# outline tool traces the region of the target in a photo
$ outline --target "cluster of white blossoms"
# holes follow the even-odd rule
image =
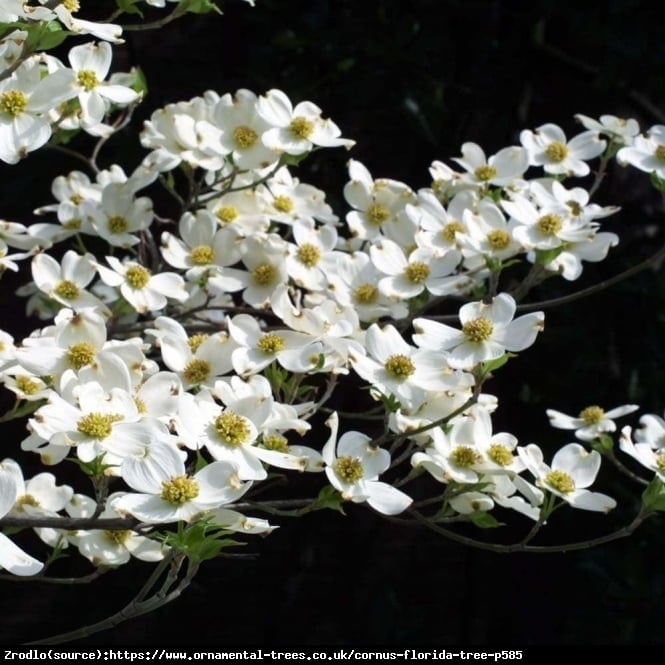
[[[56,519],[54,526],[36,528],[37,536],[54,548],[74,547],[96,565],[118,566],[133,557],[156,562],[166,554],[161,525],[204,523],[243,533],[266,533],[275,527],[238,509],[241,498],[259,510],[253,493],[274,475],[321,474],[322,494],[307,503],[312,510],[336,500],[363,503],[388,516],[433,503],[412,501],[410,483],[437,495],[434,522],[483,520],[497,505],[542,523],[559,504],[606,513],[616,502],[590,489],[599,469],[601,453],[587,448],[616,430],[612,419],[636,410],[632,405],[607,411],[591,406],[574,418],[549,410],[553,426],[573,430],[582,442],[565,444],[548,463],[537,444],[520,445],[514,434],[492,431],[498,398],[483,391],[486,380],[511,356],[530,347],[545,325],[542,311],[519,315],[520,287],[508,291],[508,269],[530,287],[552,275],[575,281],[587,262],[602,261],[619,239],[600,224],[618,208],[591,203],[589,190],[566,180],[590,174],[589,161],[618,151],[618,161],[665,178],[665,128],[656,125],[641,137],[636,121],[604,116],[598,121],[578,116],[587,129],[571,139],[554,123],[521,132],[521,146],[508,146],[488,157],[476,143],[464,143],[453,167],[437,160],[430,166],[431,186],[417,190],[397,180],[374,177],[363,163],[350,159],[344,195],[348,208],[342,218],[333,212],[324,192],[294,176],[293,167],[315,149],[354,146],[312,101],[295,103],[275,88],[261,95],[244,89],[221,95],[213,92],[154,111],[139,137],[148,154],[129,175],[120,164],[57,175],[52,184],[53,201],[34,211],[47,220],[27,226],[6,220],[0,224],[0,266],[13,270],[28,264],[32,278],[18,292],[27,298],[27,311],[47,323],[20,341],[0,330],[0,380],[16,397],[15,414],[29,416],[21,449],[51,468],[74,460],[92,480],[95,497],[79,494],[46,471],[25,482],[19,463],[9,457],[0,464],[0,516]],[[83,131],[104,142],[115,130],[108,117],[141,100],[128,75],[110,74],[112,47],[104,41],[72,47],[66,64],[46,54],[25,59],[0,82],[0,159],[12,164],[48,142],[54,130]],[[621,448],[665,482],[664,422],[646,415],[633,443],[630,430],[623,430]],[[42,566],[4,535],[0,539],[0,566],[19,575],[34,575]],[[125,520],[123,529],[57,528],[57,517]],[[41,8],[20,2],[8,4],[0,20],[36,17]],[[26,36],[13,32],[0,41],[0,56],[8,63]],[[383,433],[359,431],[365,409],[386,423]],[[324,413],[332,433],[324,444],[314,433],[311,422]],[[337,413],[339,394],[357,405],[357,414]],[[117,33],[106,27],[84,28],[78,28],[108,40]],[[59,21],[79,3],[64,3],[50,10]],[[165,7],[164,0],[146,0],[152,7]],[[355,428],[338,433],[350,417]]]

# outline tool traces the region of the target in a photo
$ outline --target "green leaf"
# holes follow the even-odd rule
[[[652,186],[659,191],[665,192],[665,180],[661,179],[655,172],[650,173],[650,178]]]
[[[314,503],[318,509],[330,509],[339,512],[343,515],[345,515],[343,508],[344,499],[342,497],[341,493],[329,484],[321,489]]]
[[[96,476],[101,476],[105,475],[106,470],[117,465],[113,465],[104,463],[105,452],[88,462],[84,462],[77,458],[66,458],[70,461],[74,463],[87,475],[95,477]]]
[[[32,414],[49,400],[44,399],[39,400],[17,402],[12,410],[0,417],[0,422],[4,422],[24,417]]]
[[[139,0],[116,0],[116,6],[123,12],[127,14],[134,14],[140,16],[142,19],[143,14],[140,10],[136,5]]]
[[[54,21],[42,22],[35,24],[29,24],[26,45],[30,51],[47,50],[54,48],[62,43],[69,36],[75,34],[62,28],[59,22]]]
[[[471,513],[468,517],[472,523],[480,528],[494,528],[499,527],[504,525],[504,524],[495,519],[490,513],[482,511]]]
[[[644,508],[650,512],[660,511],[659,512],[665,511],[665,485],[656,475],[642,494],[642,500]]]
[[[211,523],[205,520],[201,520],[188,525],[178,524],[178,532],[166,534],[164,538],[165,544],[183,553],[194,563],[199,563],[203,561],[216,558],[220,553],[224,548],[244,545],[245,544],[226,537],[230,532],[222,527]]]
[[[181,0],[178,9],[182,12],[186,12],[198,14],[203,14],[213,12],[215,12],[221,15],[223,13],[218,6],[211,0]]]
[[[591,442],[591,447],[595,450],[602,454],[607,454],[612,452],[614,447],[614,443],[613,439],[609,436],[605,434],[601,434],[598,438]]]
[[[482,364],[482,374],[485,375],[498,369],[505,365],[509,359],[517,356],[517,354],[507,352],[503,354],[503,355],[496,359],[488,361]]]
[[[129,87],[139,94],[143,99],[148,93],[148,85],[147,80],[143,71],[140,67],[132,67],[130,74],[134,75],[134,79],[131,83]],[[169,173],[172,178],[172,174],[169,171]]]
[[[547,250],[536,249],[535,253],[536,257],[536,264],[545,265],[550,263],[560,255],[564,248],[563,245],[561,246]]]

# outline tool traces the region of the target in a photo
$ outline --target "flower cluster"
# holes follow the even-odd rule
[[[9,457],[0,464],[0,518],[33,520],[38,538],[55,549],[73,547],[96,566],[120,566],[132,557],[155,563],[182,552],[199,563],[218,545],[219,532],[269,533],[275,526],[244,512],[262,509],[253,497],[273,475],[321,474],[319,496],[294,502],[296,512],[363,502],[385,516],[405,513],[433,526],[462,520],[486,525],[492,511],[514,511],[541,526],[562,505],[608,513],[615,499],[591,490],[616,419],[638,409],[587,407],[576,418],[548,409],[553,427],[574,430],[579,441],[562,446],[547,465],[542,448],[492,427],[499,398],[484,391],[494,371],[534,343],[544,327],[544,312],[520,313],[521,301],[541,280],[558,275],[570,281],[580,278],[586,262],[601,262],[620,239],[600,224],[618,209],[590,201],[595,188],[567,182],[591,174],[590,161],[600,157],[598,180],[614,153],[619,161],[665,179],[665,128],[657,125],[641,136],[635,120],[578,116],[586,130],[569,140],[559,126],[549,123],[520,134],[521,145],[507,146],[490,156],[476,143],[463,143],[459,157],[430,164],[431,185],[416,190],[397,180],[374,177],[365,165],[350,158],[343,196],[348,208],[336,215],[322,190],[296,177],[293,166],[318,149],[354,146],[312,101],[292,102],[284,91],[273,89],[261,95],[243,88],[232,94],[212,92],[156,110],[145,123],[139,141],[148,153],[130,172],[117,163],[100,169],[96,157],[86,161],[91,170],[57,174],[51,187],[54,200],[34,210],[43,221],[27,226],[7,220],[0,225],[0,266],[13,270],[26,265],[31,277],[18,293],[27,298],[27,312],[45,323],[20,341],[0,330],[0,382],[17,397],[12,416],[29,418],[21,450],[51,469],[73,460],[90,479],[95,497],[76,492],[47,471],[25,480],[20,463]],[[63,134],[84,132],[96,140],[95,156],[142,96],[135,75],[110,73],[119,27],[73,19],[76,1],[52,6],[9,2],[0,12],[0,21],[51,21],[104,40],[71,47],[67,65],[52,56],[31,54],[10,65],[26,42],[27,32],[13,31],[0,39],[0,60],[8,66],[0,85],[0,159],[12,165]],[[620,448],[665,483],[664,421],[644,415],[641,430],[623,429]],[[4,535],[0,539],[0,566],[17,575],[37,575],[43,565]],[[345,390],[357,395],[358,409],[386,425],[381,433],[357,425],[340,433],[339,395]],[[331,433],[324,444],[313,432],[323,413]],[[182,547],[183,533],[198,534],[197,546]],[[166,8],[166,0],[145,0],[154,9]],[[77,521],[101,527],[71,528]],[[413,500],[429,490],[434,498]]]

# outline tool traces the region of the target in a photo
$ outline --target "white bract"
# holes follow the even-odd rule
[[[342,495],[343,499],[357,503],[366,502],[378,512],[389,515],[401,513],[413,502],[408,495],[386,483],[377,480],[379,475],[388,469],[391,457],[387,451],[370,445],[371,438],[356,431],[346,432],[337,442],[338,418],[334,412],[326,423],[331,429],[331,434],[323,449],[323,458],[326,464],[325,471],[329,481]]]
[[[551,426],[560,429],[575,430],[575,436],[582,441],[591,441],[606,433],[610,433],[616,431],[615,419],[636,411],[640,407],[636,405],[625,405],[614,408],[606,412],[603,408],[596,405],[591,405],[582,410],[576,418],[552,409],[547,409],[547,414],[550,419]]]
[[[551,466],[545,464],[542,451],[536,444],[530,444],[523,448],[518,448],[518,452],[523,462],[535,478],[537,486],[557,496],[576,508],[599,512],[608,512],[616,506],[615,500],[604,494],[592,492],[587,489],[595,480],[601,463],[601,455],[596,451],[588,451],[578,443],[571,443],[560,449],[553,457]]]
[[[537,335],[544,327],[544,313],[536,312],[513,319],[516,309],[516,303],[509,294],[501,293],[494,298],[491,303],[479,302],[467,303],[460,308],[459,315],[463,330],[458,330],[449,326],[424,318],[415,318],[413,323],[416,333],[413,337],[414,342],[421,348],[436,351],[446,351],[448,364],[453,368],[470,369],[478,364],[499,358],[507,351],[512,352],[522,351],[532,345]]]

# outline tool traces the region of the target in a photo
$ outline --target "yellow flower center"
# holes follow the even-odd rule
[[[83,197],[79,194],[75,193],[70,196],[70,202],[75,205],[79,205],[84,201]]]
[[[190,258],[195,265],[208,265],[212,263],[215,257],[213,248],[208,245],[200,245],[193,248],[190,253]]]
[[[479,167],[474,171],[476,178],[481,181],[489,181],[497,175],[497,171],[495,167],[486,164]]]
[[[570,200],[565,203],[570,208],[572,216],[578,217],[582,213],[583,209],[581,205],[576,201]]]
[[[89,342],[82,342],[69,346],[67,352],[67,359],[69,364],[72,368],[77,370],[89,364],[94,360],[96,353],[95,348]]]
[[[214,430],[223,443],[235,447],[239,446],[248,441],[250,434],[250,428],[247,421],[243,416],[227,410],[215,419],[214,424]]]
[[[661,471],[665,471],[665,452],[661,452],[656,455],[656,464]]]
[[[386,361],[383,368],[393,377],[400,380],[405,380],[415,372],[415,366],[408,356],[398,354],[390,356]]]
[[[350,484],[357,482],[363,478],[364,474],[362,463],[359,459],[348,456],[344,456],[337,459],[334,464],[334,470],[340,479],[344,482]]]
[[[379,203],[373,203],[366,212],[368,220],[375,226],[380,226],[391,217],[390,211],[386,206]]]
[[[192,352],[192,353],[196,353],[201,344],[207,339],[209,335],[205,333],[197,333],[187,338],[188,345]]]
[[[511,237],[507,231],[502,229],[494,229],[488,233],[487,238],[488,243],[493,250],[502,250],[507,248],[510,243]]]
[[[233,132],[233,137],[234,141],[239,148],[244,149],[250,148],[255,145],[259,137],[257,133],[250,127],[242,125],[235,128]]]
[[[125,281],[131,288],[136,290],[144,288],[149,283],[151,276],[151,272],[143,266],[135,265],[130,267],[126,270],[125,277]]]
[[[289,453],[290,448],[288,444],[288,441],[285,437],[277,434],[263,438],[263,447],[269,450],[273,450],[279,452],[285,453]]]
[[[255,283],[261,286],[267,286],[271,284],[275,281],[277,274],[276,268],[271,263],[263,263],[256,267],[252,271],[252,277]]]
[[[171,478],[162,482],[162,491],[160,497],[165,501],[175,506],[181,506],[198,496],[200,491],[198,482],[193,478],[184,475]]]
[[[211,364],[207,361],[199,359],[192,359],[186,366],[183,373],[184,378],[188,383],[195,384],[199,384],[205,381],[209,377],[211,370]]]
[[[132,533],[132,530],[105,530],[104,533],[105,537],[112,543],[116,545],[122,545],[128,540]]]
[[[560,231],[563,226],[563,221],[561,217],[555,214],[550,213],[539,218],[536,224],[539,231],[546,236],[555,236]]]
[[[24,494],[16,499],[14,506],[15,509],[22,512],[24,506],[29,506],[39,508],[41,504],[33,495],[29,494]]]
[[[466,468],[470,467],[480,462],[482,458],[478,451],[469,446],[457,446],[451,453],[451,459],[454,464],[459,467]]]
[[[552,162],[559,163],[565,160],[569,153],[569,149],[565,143],[558,141],[554,141],[548,145],[545,151],[547,158]]]
[[[28,101],[27,95],[19,90],[10,90],[0,94],[0,111],[15,118],[25,111]]]
[[[355,288],[354,293],[355,300],[359,303],[365,305],[372,304],[377,300],[379,292],[377,287],[372,284],[366,283]]]
[[[80,229],[82,223],[81,219],[77,218],[74,218],[62,223],[63,229],[68,230],[75,230]]]
[[[443,237],[446,241],[450,243],[455,242],[457,232],[458,233],[462,233],[466,230],[463,225],[460,221],[456,220],[452,220],[446,224],[445,224],[441,232]]]
[[[656,149],[654,154],[657,159],[662,162],[665,162],[665,145],[661,144],[659,144]]]
[[[77,12],[80,8],[80,0],[63,0],[62,4],[66,9],[72,13]]]
[[[598,423],[605,417],[605,413],[603,409],[595,404],[584,409],[580,412],[579,417],[583,420],[586,425],[594,425]]]
[[[224,205],[219,208],[216,213],[217,216],[220,221],[225,224],[228,224],[235,220],[239,215],[239,210],[234,206]]]
[[[419,284],[425,282],[429,276],[430,272],[429,266],[422,262],[416,262],[409,263],[406,268],[404,274],[409,281],[415,284]]]
[[[18,389],[26,395],[30,395],[34,394],[39,391],[40,387],[39,382],[32,378],[24,375],[19,375],[21,376],[16,377],[16,384]]]
[[[110,414],[106,413],[92,412],[79,419],[77,423],[77,431],[89,437],[96,439],[104,439],[111,435],[113,423],[123,420],[122,414]]]
[[[575,490],[575,484],[573,478],[566,472],[558,470],[553,470],[548,473],[545,478],[545,482],[558,491],[564,494],[572,492]]]
[[[498,465],[504,467],[509,466],[513,460],[512,452],[506,447],[500,444],[492,444],[488,451],[488,457]]]
[[[148,408],[145,402],[140,397],[136,396],[133,399],[135,405],[139,414],[147,414],[148,412]]]
[[[273,201],[273,206],[277,211],[285,213],[290,213],[294,210],[294,205],[293,200],[289,197],[285,195],[278,195]]]
[[[107,223],[108,228],[111,233],[124,233],[129,226],[129,222],[125,217],[118,215],[114,215],[108,218]]]
[[[321,255],[320,250],[314,245],[310,243],[305,243],[300,246],[297,252],[297,258],[302,264],[308,267],[313,267],[319,262]]]
[[[257,342],[257,348],[263,353],[267,355],[275,354],[283,350],[286,346],[284,338],[275,333],[270,332],[262,335]]]
[[[78,83],[83,87],[85,91],[91,91],[99,85],[99,80],[95,72],[91,70],[82,70],[78,72],[77,79]]]
[[[78,297],[80,293],[79,287],[74,283],[68,280],[62,280],[57,286],[54,291],[55,294],[64,299],[72,300]]]
[[[469,341],[476,343],[481,343],[490,339],[494,330],[494,326],[491,320],[483,317],[479,317],[469,321],[463,325],[462,330],[463,333]]]
[[[314,130],[314,123],[306,118],[299,116],[292,120],[289,127],[291,131],[297,138],[305,140],[310,137]]]

